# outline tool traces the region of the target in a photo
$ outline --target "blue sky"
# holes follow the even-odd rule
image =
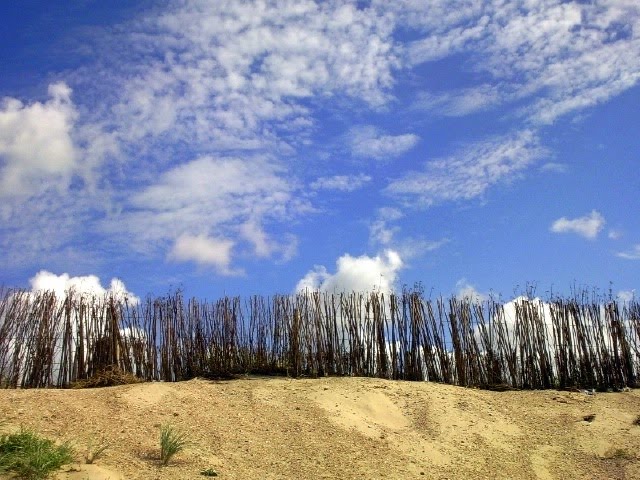
[[[224,294],[275,294],[308,287],[333,291],[401,288],[419,282],[433,293],[499,294],[508,298],[533,283],[539,292],[570,293],[573,287],[596,287],[629,298],[639,286],[640,248],[640,6],[636,0],[582,1],[486,1],[464,0],[278,1],[46,2],[32,1],[0,3],[0,249],[0,285],[30,288],[84,283],[94,289],[121,288],[140,296],[166,293],[180,287],[190,296],[216,298]]]

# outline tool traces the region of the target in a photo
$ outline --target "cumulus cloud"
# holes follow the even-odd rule
[[[0,196],[25,196],[52,186],[64,187],[69,181],[72,173],[77,166],[78,157],[72,137],[72,132],[78,115],[71,99],[71,89],[64,83],[50,84],[48,91],[50,98],[46,103],[36,102],[25,104],[16,98],[5,98],[0,103]]]
[[[468,282],[466,278],[462,278],[456,282],[456,292],[455,294],[458,299],[468,299],[475,302],[481,302],[485,301],[488,297],[477,290],[473,285]]]
[[[336,273],[329,273],[325,266],[317,266],[303,277],[296,286],[296,292],[302,292],[309,290],[318,290],[331,293],[336,292],[369,292],[374,291],[389,292],[394,290],[398,275],[403,266],[403,262],[398,252],[389,249],[373,257],[365,255],[354,257],[348,254],[341,256],[336,262]]]
[[[347,192],[351,192],[360,189],[372,180],[371,176],[364,174],[359,174],[357,175],[338,175],[326,177],[320,177],[318,178],[310,184],[311,189],[316,190],[335,190]]]
[[[409,203],[424,206],[429,206],[447,201],[466,200],[483,195],[487,189],[495,184],[512,181],[527,168],[548,153],[540,145],[537,137],[532,131],[526,130],[508,136],[498,137],[470,145],[452,156],[427,162],[423,170],[410,172],[391,182],[386,189],[387,193],[405,200]]]
[[[385,160],[395,158],[405,153],[415,147],[419,141],[419,137],[414,134],[388,135],[383,133],[375,127],[371,126],[362,126],[352,128],[349,133],[349,141],[352,154],[357,157],[370,158],[378,160]]]
[[[555,233],[574,233],[588,239],[595,239],[606,223],[605,219],[600,213],[594,210],[588,215],[572,219],[568,219],[565,217],[558,219],[551,225],[550,230]]]
[[[631,249],[623,252],[618,252],[616,255],[621,258],[629,260],[640,260],[640,244],[635,244]]]
[[[111,296],[119,300],[126,300],[131,304],[137,304],[141,300],[137,296],[127,290],[125,285],[120,279],[116,278],[112,279],[108,288],[103,287],[99,278],[94,275],[72,277],[66,273],[58,275],[45,270],[41,270],[29,280],[32,292],[54,292],[57,298],[64,298],[68,292],[72,291],[76,294],[94,296],[98,297]]]

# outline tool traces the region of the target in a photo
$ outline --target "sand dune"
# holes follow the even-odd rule
[[[640,427],[633,423],[640,414],[640,391],[595,394],[549,391],[492,392],[428,383],[402,382],[357,378],[294,379],[249,377],[238,380],[217,382],[199,379],[180,383],[152,383],[88,390],[0,390],[0,413],[6,420],[5,430],[25,425],[51,438],[71,441],[76,447],[78,463],[67,468],[57,478],[82,480],[177,479],[205,478],[199,472],[210,467],[223,479],[370,479],[374,478],[489,479],[640,479]],[[167,422],[188,433],[191,444],[167,467],[158,467],[158,426]],[[89,444],[103,438],[112,445],[94,465],[82,464],[83,453]],[[591,422],[583,420],[589,414],[596,414]]]

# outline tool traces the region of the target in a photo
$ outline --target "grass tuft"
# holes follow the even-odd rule
[[[187,434],[183,432],[178,432],[173,426],[165,424],[161,426],[160,442],[161,452],[161,462],[163,466],[166,466],[175,454],[183,450],[188,443]]]
[[[73,460],[73,450],[68,444],[57,445],[52,441],[42,437],[31,431],[22,429],[17,433],[0,435],[0,472],[10,472],[15,473],[17,478],[28,480],[39,480],[48,478],[52,472],[58,469],[63,465],[69,463]]]

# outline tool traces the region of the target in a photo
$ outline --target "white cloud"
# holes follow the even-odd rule
[[[383,218],[376,218],[369,226],[369,235],[370,241],[374,244],[378,244],[384,246],[388,246],[392,244],[395,235],[400,231],[400,227],[389,225],[388,221]]]
[[[376,218],[369,224],[369,242],[376,247],[382,247],[396,251],[406,261],[432,251],[437,250],[449,242],[449,239],[445,238],[435,241],[422,238],[405,237],[398,239],[401,228],[396,225],[392,225],[392,223],[404,217],[400,210],[388,207],[378,209]]]
[[[373,257],[365,255],[354,257],[348,254],[341,256],[336,263],[336,273],[330,274],[324,266],[317,266],[303,277],[296,286],[296,292],[302,292],[309,290],[318,290],[326,292],[370,292],[374,290],[378,291],[387,292],[394,290],[398,275],[403,266],[403,262],[399,254],[395,251],[389,249]]]
[[[173,244],[170,258],[177,261],[193,261],[214,266],[223,274],[236,273],[230,266],[232,259],[232,248],[242,241],[248,242],[256,256],[265,258],[279,252],[283,258],[290,258],[295,252],[295,239],[289,234],[282,234],[282,239],[271,239],[264,229],[264,223],[282,221],[306,211],[309,207],[305,199],[300,198],[285,177],[285,171],[275,163],[264,157],[240,158],[203,157],[167,171],[156,182],[132,197],[129,206],[121,215],[106,222],[102,228],[115,231],[125,225],[133,236],[130,246],[146,253],[157,248],[164,249],[168,243]]]
[[[481,302],[485,301],[488,297],[477,290],[473,285],[468,282],[466,278],[462,278],[456,282],[456,297],[461,300],[468,299],[474,302]]]
[[[410,237],[406,237],[396,242],[395,246],[401,255],[403,259],[409,260],[439,249],[449,243],[449,239],[445,237],[438,240],[432,240]]]
[[[456,53],[466,53],[471,68],[491,75],[501,87],[495,96],[477,97],[480,104],[525,99],[530,103],[522,108],[522,115],[535,124],[550,124],[560,117],[601,103],[638,84],[640,80],[640,39],[636,33],[640,27],[640,4],[632,0],[608,0],[597,2],[568,2],[561,0],[537,2],[458,2],[454,5],[444,0],[419,1],[415,0],[399,0],[391,3],[381,0],[373,2],[380,10],[392,12],[398,22],[413,29],[420,37],[407,46],[405,62],[410,65],[442,59]],[[446,105],[452,99],[442,98],[435,101]]]
[[[136,33],[118,40],[127,46],[118,52],[119,57],[129,51],[136,67],[123,67],[113,118],[123,142],[165,138],[186,139],[199,147],[208,146],[218,151],[232,149],[252,150],[264,148],[282,148],[283,131],[306,129],[313,121],[304,100],[313,97],[346,96],[376,107],[387,102],[393,81],[392,71],[400,65],[393,48],[393,23],[388,15],[374,15],[351,4],[305,0],[278,2],[221,0],[213,3],[208,1],[174,2],[168,9],[148,15],[131,27]],[[148,55],[150,49],[158,55]],[[296,141],[289,135],[287,141]]]
[[[404,217],[404,215],[402,211],[396,208],[390,207],[382,207],[377,210],[377,214],[378,218],[384,221],[389,222],[398,220]]]
[[[253,245],[253,251],[254,255],[260,258],[269,258],[278,255],[277,261],[282,262],[287,262],[297,255],[298,240],[296,236],[291,234],[284,234],[279,242],[274,240],[264,229],[259,220],[253,218],[241,225],[239,229],[239,237]]]
[[[371,126],[361,126],[352,128],[348,134],[351,151],[354,156],[379,160],[386,160],[398,157],[415,147],[419,141],[419,137],[414,134],[388,135],[384,134],[375,127]]]
[[[447,201],[466,200],[483,195],[487,189],[495,184],[512,181],[529,166],[546,155],[546,150],[539,146],[538,138],[533,132],[526,130],[512,135],[478,142],[463,149],[453,156],[431,161],[426,164],[424,170],[411,172],[391,182],[386,189],[389,194],[405,199],[410,205],[429,206]]]
[[[419,94],[414,104],[415,108],[422,109],[435,112],[445,116],[458,117],[467,115],[484,110],[499,102],[502,96],[495,85],[481,85],[480,86],[461,90],[436,94],[425,92]]]
[[[631,249],[625,252],[618,252],[616,255],[621,258],[629,260],[640,260],[640,244],[635,244]]]
[[[78,164],[78,156],[72,137],[72,133],[77,116],[76,110],[71,100],[71,89],[64,83],[49,84],[48,92],[51,99],[45,103],[37,102],[26,105],[14,98],[4,98],[0,104],[0,158],[3,165],[0,169],[0,197],[15,196],[24,197],[52,186],[65,188]]]
[[[253,245],[256,256],[261,257],[268,257],[272,254],[276,247],[270,239],[260,224],[254,220],[249,220],[240,226],[240,236],[252,243]]]
[[[623,237],[623,232],[619,230],[613,229],[608,232],[608,238],[612,240],[617,240]]]
[[[447,56],[465,49],[470,42],[477,41],[486,36],[487,32],[488,17],[483,16],[478,19],[476,24],[471,26],[452,26],[446,31],[440,31],[429,35],[419,40],[411,42],[408,47],[408,62],[412,65],[438,60]]]
[[[129,304],[135,304],[139,303],[140,299],[126,289],[125,285],[120,279],[116,278],[112,279],[108,288],[103,287],[98,277],[94,275],[72,277],[65,273],[58,275],[45,270],[41,270],[33,277],[29,280],[31,287],[31,291],[35,293],[45,291],[55,293],[56,297],[60,299],[65,297],[68,292],[72,290],[75,294],[102,297],[108,295],[120,300],[127,300]]]
[[[192,261],[200,265],[211,266],[215,267],[218,272],[227,275],[234,273],[229,268],[232,258],[232,250],[234,243],[227,239],[212,238],[204,235],[195,236],[184,234],[177,238],[173,247],[168,257],[173,260],[184,262]]]
[[[16,229],[2,229],[0,241],[7,258],[30,258],[72,242],[79,231],[96,230],[95,218],[107,216],[102,230],[119,237],[124,227],[137,251],[170,250],[181,235],[228,239],[234,243],[234,253],[249,245],[253,254],[265,257],[296,250],[288,233],[271,237],[273,223],[308,210],[296,180],[273,159],[289,161],[298,148],[313,145],[313,135],[326,103],[371,111],[392,104],[396,72],[404,68],[402,79],[422,72],[410,71],[416,64],[450,56],[465,68],[464,89],[424,98],[439,113],[458,116],[480,111],[500,102],[514,102],[527,123],[536,127],[602,102],[638,84],[640,77],[640,6],[633,0],[513,2],[487,1],[410,0],[358,2],[287,0],[282,2],[178,0],[113,29],[119,33],[96,46],[97,62],[69,75],[77,107],[66,84],[51,84],[47,101],[33,102],[5,99],[0,108],[0,196],[32,195],[20,212],[7,203],[0,205],[0,217]],[[520,134],[481,141],[449,157],[428,162],[422,171],[408,173],[390,184],[387,192],[423,205],[479,197],[492,185],[513,180],[545,154],[532,130]],[[356,129],[348,142],[354,156],[381,159],[397,157],[415,147],[419,139],[413,132],[396,135],[367,126]],[[353,189],[368,177],[335,175],[317,179],[316,188]],[[415,41],[402,45],[406,28]],[[102,162],[113,156],[121,162]],[[88,174],[100,166],[99,176]]]
[[[318,178],[310,184],[310,188],[314,190],[337,190],[347,192],[351,192],[360,189],[372,180],[371,176],[364,174],[359,174],[357,175],[338,175],[327,177],[320,177]]]
[[[549,162],[544,164],[540,167],[540,171],[547,173],[565,173],[567,170],[567,165],[562,163]]]
[[[634,294],[636,293],[635,289],[633,290],[623,290],[618,292],[617,297],[620,301],[625,302],[629,302],[635,299],[636,295]]]
[[[595,239],[606,223],[605,219],[600,213],[594,210],[588,215],[573,219],[569,219],[563,217],[554,221],[550,228],[551,231],[555,233],[574,233],[588,239]]]

